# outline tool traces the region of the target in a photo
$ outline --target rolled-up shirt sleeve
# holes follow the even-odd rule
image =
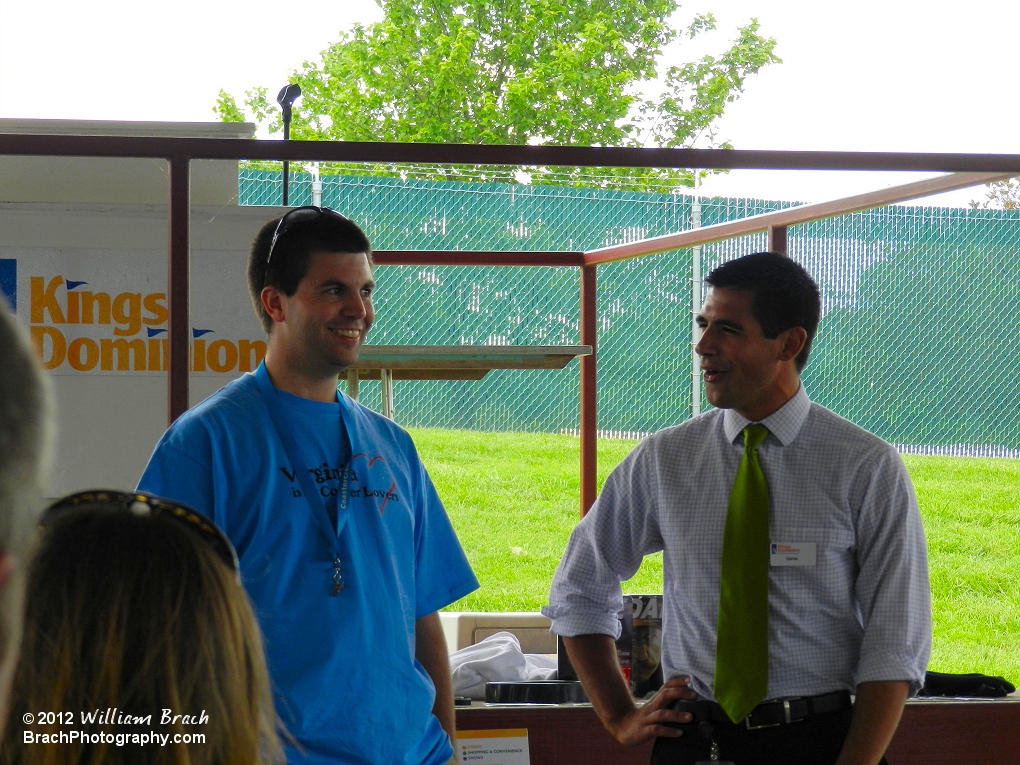
[[[898,454],[891,448],[876,465],[860,507],[857,559],[859,567],[856,589],[864,630],[855,682],[906,680],[910,682],[912,695],[922,687],[931,648],[932,620],[926,543],[916,497],[907,470]]]
[[[643,441],[609,476],[598,499],[589,512],[574,528],[552,582],[549,603],[541,612],[552,620],[551,632],[568,637],[595,633],[618,637],[621,629],[618,615],[622,607],[621,582],[630,578],[637,572],[644,556],[662,550],[662,538],[659,530],[655,497],[647,477],[654,474],[656,457]]]

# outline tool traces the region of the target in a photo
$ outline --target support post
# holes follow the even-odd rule
[[[289,206],[289,161],[284,160],[282,164],[282,206],[286,207]],[[284,141],[289,141],[290,135],[291,111],[291,107],[288,103],[283,110],[284,134]]]
[[[768,226],[768,242],[767,249],[771,252],[786,256],[788,255],[787,237],[787,226]]]
[[[359,372],[355,369],[348,368],[347,373],[347,390],[348,394],[354,401],[358,401],[359,397]]]
[[[314,162],[312,168],[312,175],[313,177],[311,187],[312,205],[318,207],[322,207],[322,182],[320,172],[320,162]]]
[[[190,158],[186,156],[174,156],[169,158],[168,251],[168,349],[167,368],[168,402],[167,417],[169,426],[187,410],[189,405],[190,340],[190,308],[189,304],[190,274],[190,245],[189,241],[190,211]]]
[[[692,256],[691,303],[692,307],[691,326],[691,356],[692,360],[691,391],[691,417],[697,417],[701,412],[701,376],[700,359],[695,349],[699,338],[699,330],[696,319],[701,307],[702,291],[702,245],[695,245],[692,249]],[[700,228],[702,224],[702,211],[700,197],[696,196],[692,198],[691,225],[692,229]]]
[[[591,345],[592,354],[580,358],[580,460],[581,482],[580,488],[581,514],[582,518],[595,502],[597,491],[597,411],[596,389],[597,329],[596,298],[597,294],[596,266],[585,266],[580,269],[580,341],[582,345]]]
[[[380,379],[381,385],[382,414],[389,419],[394,420],[394,399],[392,369],[381,369]]]

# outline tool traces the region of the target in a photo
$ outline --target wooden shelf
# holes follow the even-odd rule
[[[418,368],[392,369],[392,380],[481,380],[491,370],[487,369],[433,369],[416,367]],[[348,379],[352,369],[355,370],[359,380],[381,380],[382,372],[386,367],[365,368],[358,366],[353,366],[347,369]]]
[[[422,346],[366,345],[361,348],[358,361],[347,370],[357,370],[360,378],[378,379],[380,370],[391,369],[395,379],[480,379],[481,376],[451,377],[436,377],[435,371],[484,370],[482,374],[492,369],[561,369],[575,358],[592,354],[591,346],[499,346],[495,345],[453,346]]]
[[[360,349],[358,361],[346,369],[348,392],[356,401],[358,397],[358,382],[363,379],[380,379],[382,386],[383,415],[393,419],[393,380],[481,380],[491,369],[562,369],[576,357],[592,355],[591,345],[571,346],[520,346],[500,345],[424,346],[365,345]]]

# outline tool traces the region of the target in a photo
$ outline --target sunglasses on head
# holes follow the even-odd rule
[[[101,506],[111,509],[119,509],[139,516],[154,515],[170,518],[200,538],[234,574],[239,576],[239,562],[233,546],[221,529],[208,517],[187,506],[142,492],[129,493],[110,490],[95,490],[75,493],[55,501],[44,512],[39,525],[44,530],[66,512],[86,506]]]
[[[295,226],[329,216],[333,216],[338,219],[344,221],[349,220],[344,215],[327,207],[309,206],[303,206],[292,209],[280,218],[273,235],[266,260],[267,267],[271,260],[277,241]]]

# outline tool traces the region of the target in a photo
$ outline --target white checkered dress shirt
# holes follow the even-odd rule
[[[907,680],[915,693],[922,684],[931,645],[931,611],[925,540],[915,495],[904,464],[892,446],[809,400],[803,386],[786,405],[762,421],[771,433],[757,451],[770,491],[770,534],[772,542],[817,544],[816,566],[772,566],[769,583],[769,699],[813,695],[840,689],[851,690],[864,681]],[[567,636],[596,633],[618,636],[622,581],[634,575],[645,555],[664,550],[663,666],[665,678],[690,674],[695,691],[712,700],[723,531],[729,496],[743,450],[742,429],[750,422],[732,410],[717,409],[644,439],[611,474],[590,513],[575,527],[552,584],[550,603],[542,612],[553,620],[552,632]]]

